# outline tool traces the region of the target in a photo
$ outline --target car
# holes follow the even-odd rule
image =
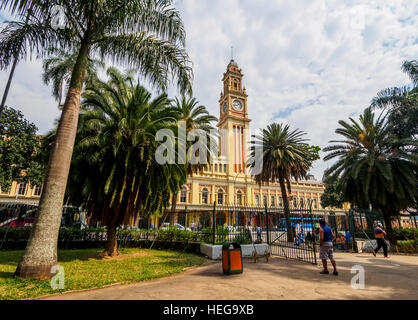
[[[169,229],[170,225],[170,223],[165,222],[164,224],[163,222],[160,228],[161,230],[165,230]]]
[[[182,224],[175,223],[174,226],[178,229],[184,231],[192,231],[191,229],[187,227],[187,228],[181,225]]]

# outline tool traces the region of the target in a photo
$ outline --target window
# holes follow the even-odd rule
[[[300,206],[303,207],[304,207],[304,199],[302,198],[300,198]]]
[[[33,191],[33,195],[38,196],[42,195],[41,194],[42,188],[42,186],[35,186],[34,190]]]
[[[219,171],[218,170],[218,164],[215,164],[215,172]]]
[[[243,192],[239,191],[237,193],[237,205],[242,205],[242,193]]]
[[[314,209],[317,209],[317,200],[315,199],[313,199],[313,203]]]
[[[258,207],[259,203],[259,195],[255,195],[255,205],[257,205]]]
[[[293,198],[293,206],[296,207],[297,207],[297,199],[295,198]]]
[[[183,187],[181,190],[180,198],[180,202],[185,203],[187,202],[187,188]]]
[[[220,189],[218,191],[218,204],[223,204],[223,191],[224,190]]]
[[[213,166],[211,163],[209,166],[209,171],[212,172],[213,170]]]
[[[265,194],[263,197],[263,204],[264,206],[267,205],[267,197]]]
[[[208,192],[207,188],[203,188],[202,191],[202,202],[203,204],[207,204],[208,202]]]
[[[227,166],[228,165],[224,164],[224,171],[226,174],[227,170]]]
[[[26,194],[26,190],[27,184],[25,183],[21,183],[20,185],[19,183],[18,190],[18,195],[24,195]]]
[[[283,207],[283,199],[280,195],[279,198],[279,207]]]
[[[275,196],[271,196],[271,206],[274,207],[275,205]]]

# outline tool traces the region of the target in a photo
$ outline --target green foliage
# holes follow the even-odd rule
[[[389,109],[388,120],[393,126],[393,131],[399,138],[408,138],[417,137],[418,133],[418,60],[413,60],[411,61],[405,61],[402,66],[402,70],[409,76],[412,82],[412,86],[395,87],[382,90],[377,95],[372,101],[371,107],[376,108]]]
[[[217,226],[215,230],[215,244],[223,244],[227,239],[230,232],[228,228],[228,227],[221,226]],[[214,231],[212,227],[209,227],[202,229],[201,234],[202,232],[202,242],[212,244],[213,242],[213,231]]]
[[[42,185],[43,175],[45,164],[42,160],[41,156],[42,146],[42,141],[41,137],[36,135],[37,127],[26,119],[21,112],[12,108],[6,106],[3,112],[0,116],[0,185],[3,192],[8,192],[13,181],[26,182],[30,181],[32,185]]]
[[[99,228],[92,228],[80,229],[76,228],[60,227],[58,241],[103,241],[105,237],[105,229]],[[23,242],[27,241],[30,235],[31,229],[30,227],[0,227],[0,240],[4,239],[8,241]]]
[[[318,146],[312,145],[308,145],[308,157],[310,164],[311,167],[313,163],[313,162],[320,159],[319,153],[321,150],[322,149]]]
[[[414,239],[416,240],[398,240],[396,245],[395,250],[405,253],[414,253],[418,252],[418,239]]]
[[[360,208],[367,208],[371,203],[374,208],[381,210],[387,222],[390,217],[397,215],[400,210],[415,206],[418,195],[417,171],[418,159],[417,155],[408,151],[409,147],[417,147],[418,141],[409,139],[401,139],[393,134],[393,127],[382,114],[376,120],[371,108],[366,108],[358,121],[351,118],[349,124],[345,121],[339,121],[340,127],[335,132],[342,136],[344,140],[330,141],[333,145],[327,147],[323,150],[328,153],[323,160],[329,160],[337,158],[337,162],[324,172],[326,176],[339,177],[339,187],[344,195],[344,200],[354,204]]]
[[[257,183],[269,182],[273,182],[282,180],[288,182],[293,178],[297,180],[302,179],[307,177],[307,173],[314,157],[315,159],[315,151],[311,151],[308,144],[304,143],[308,141],[302,137],[307,134],[297,129],[291,132],[288,125],[273,123],[263,130],[261,135],[254,135],[251,144],[251,155],[255,162],[248,165],[252,168],[258,163],[263,163],[263,167],[261,172],[255,175],[255,179]],[[256,153],[256,150],[262,148],[263,152]],[[316,151],[316,146],[312,148]]]
[[[339,190],[338,186],[339,178],[332,177],[330,176],[331,177],[326,177],[324,181],[325,185],[325,189],[324,192],[321,197],[321,206],[325,208],[325,207],[329,207],[342,208],[344,201],[344,194]]]
[[[395,238],[398,240],[409,240],[418,239],[418,229],[414,228],[395,228],[394,231]]]
[[[136,69],[140,74],[148,79],[150,83],[162,91],[166,91],[170,82],[177,80],[176,85],[183,92],[191,92],[191,84],[192,72],[190,60],[185,50],[185,30],[178,11],[173,6],[173,1],[141,0],[125,1],[122,6],[120,1],[108,0],[94,0],[90,1],[70,0],[52,0],[48,1],[31,1],[31,10],[28,16],[28,6],[19,7],[17,18],[24,21],[28,17],[27,24],[16,21],[7,22],[0,32],[0,69],[4,69],[13,62],[16,55],[19,60],[25,60],[27,56],[35,55],[41,57],[48,55],[50,48],[58,48],[68,52],[75,52],[80,53],[74,66],[69,86],[80,89],[83,82],[83,69],[87,66],[88,56],[98,56],[103,62],[107,57],[118,63],[125,63]],[[56,6],[60,6],[63,10],[63,14],[67,23],[59,28],[54,25],[53,11]],[[0,7],[12,11],[15,6],[4,6]],[[9,1],[14,4],[23,1]],[[23,42],[24,48],[20,50]]]
[[[43,82],[48,86],[52,81],[53,93],[53,97],[58,101],[58,105],[61,106],[64,89],[68,86],[71,76],[71,74],[76,62],[78,54],[78,50],[72,53],[70,53],[62,49],[56,48],[50,48],[48,57],[43,62]],[[101,60],[95,59],[89,59],[87,64],[86,77],[87,81],[91,77],[95,77],[97,72],[97,67],[104,68],[104,64]]]
[[[151,215],[161,212],[168,205],[170,194],[179,190],[186,181],[186,166],[178,164],[159,164],[155,158],[156,151],[163,143],[155,138],[160,129],[175,129],[177,122],[177,113],[171,106],[167,95],[163,94],[151,101],[151,95],[145,88],[135,83],[131,75],[124,75],[114,68],[109,68],[107,72],[110,80],[106,82],[98,80],[90,82],[83,93],[83,105],[88,111],[81,115],[67,190],[67,195],[75,205],[84,206],[95,221],[100,221],[103,225],[128,223],[130,219],[141,213]],[[166,145],[171,143],[172,150],[176,150],[177,141],[166,140]]]
[[[101,249],[65,250],[58,250],[58,264],[65,268],[65,290],[52,290],[49,280],[38,280],[31,278],[24,279],[13,275],[18,263],[24,251],[0,251],[0,300],[15,300],[26,299],[69,291],[96,288],[106,286],[117,283],[122,284],[132,283],[159,278],[179,273],[193,266],[199,266],[205,262],[204,258],[195,254],[168,250],[155,250],[132,248],[120,249],[120,259],[100,259]]]
[[[252,243],[251,240],[249,233],[245,232],[240,232],[239,234],[235,236],[233,241],[236,242],[238,242],[240,244],[250,244]]]

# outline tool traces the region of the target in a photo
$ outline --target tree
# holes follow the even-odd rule
[[[130,76],[124,76],[114,68],[109,68],[107,73],[110,78],[109,82],[95,81],[87,86],[83,96],[83,106],[87,111],[80,115],[80,122],[67,191],[71,203],[79,205],[86,209],[93,221],[99,222],[107,227],[107,241],[105,254],[111,256],[118,255],[116,236],[116,230],[118,226],[127,224],[139,214],[148,216],[160,212],[167,206],[171,193],[176,192],[186,181],[186,165],[170,164],[159,164],[156,159],[156,150],[162,144],[156,138],[157,132],[162,129],[174,129],[176,125],[176,112],[171,106],[166,94],[161,95],[151,101],[151,94],[143,87],[134,83]],[[175,144],[173,140],[171,146],[175,150]]]
[[[193,130],[202,130],[207,137],[211,137],[211,132],[214,128],[211,124],[211,122],[219,120],[214,116],[210,115],[205,106],[199,104],[198,100],[196,98],[183,96],[181,99],[177,98],[173,101],[173,107],[177,115],[177,122],[183,122],[186,130],[186,134]],[[186,164],[188,175],[191,175],[200,169],[206,164],[199,164],[191,165],[188,161],[191,155],[186,155]],[[174,213],[176,207],[178,192],[172,194],[172,201],[171,212]],[[207,159],[209,161],[210,156],[218,153],[210,148],[210,142],[208,139],[208,144],[206,149]],[[185,144],[187,150],[191,150],[191,142],[186,139]]]
[[[393,126],[382,113],[376,120],[371,108],[366,108],[358,121],[350,117],[350,122],[339,120],[340,128],[337,128],[336,133],[344,137],[344,140],[329,141],[335,145],[328,146],[323,150],[329,153],[324,157],[326,161],[337,158],[337,162],[325,171],[325,175],[340,179],[339,186],[344,195],[344,200],[349,202],[361,208],[368,208],[370,204],[373,208],[381,211],[387,228],[389,240],[394,243],[393,231],[391,224],[391,217],[397,215],[400,211],[416,204],[418,197],[417,184],[418,155],[407,151],[409,147],[417,146],[417,140],[399,138],[393,131]]]
[[[402,70],[409,76],[412,82],[412,86],[395,87],[382,90],[377,95],[372,101],[371,106],[373,108],[387,109],[389,112],[388,121],[393,124],[394,133],[403,138],[411,137],[416,139],[418,135],[418,60],[413,60],[411,61],[405,61],[402,66]]]
[[[67,87],[77,58],[78,52],[69,53],[62,49],[56,48],[51,48],[49,56],[43,61],[43,80],[46,85],[49,85],[52,81],[53,91],[53,96],[57,101],[59,106],[61,106],[64,88]],[[101,60],[89,58],[86,70],[87,78],[90,76],[95,76],[97,73],[97,67],[104,68],[104,64]]]
[[[343,193],[339,190],[339,181],[338,177],[325,177],[324,181],[325,185],[325,188],[324,192],[321,197],[321,206],[325,208],[328,207],[342,208],[344,203],[344,197]]]
[[[42,162],[41,154],[42,148],[42,138],[38,135],[36,135],[37,127],[26,119],[20,111],[10,108],[6,106],[0,117],[0,185],[3,192],[9,191],[13,181],[24,182],[29,182],[33,185],[42,185],[43,176],[45,163]]]
[[[308,170],[312,162],[312,154],[306,141],[303,137],[305,133],[299,130],[290,131],[289,125],[273,123],[263,130],[261,135],[254,135],[251,144],[251,156],[254,160],[254,163],[249,164],[250,168],[254,168],[255,164],[258,163],[263,165],[260,173],[253,174],[257,184],[273,182],[279,182],[284,205],[288,241],[293,241],[293,234],[290,222],[290,214],[289,201],[287,193],[291,194],[291,179],[299,180],[307,178]],[[257,148],[263,151],[260,153],[256,152]]]
[[[38,212],[27,247],[16,271],[17,276],[26,277],[49,278],[53,275],[50,271],[57,261],[57,240],[62,211],[62,206],[76,134],[81,93],[85,78],[89,58],[97,54],[102,60],[109,58],[118,63],[125,63],[137,69],[140,74],[148,79],[152,85],[162,90],[166,90],[172,78],[177,79],[176,83],[181,92],[190,91],[192,73],[188,56],[184,49],[185,45],[185,30],[178,11],[171,7],[171,0],[55,0],[43,1],[5,0],[1,5],[0,10],[5,8],[24,16],[31,2],[31,13],[28,23],[10,22],[0,32],[0,69],[6,68],[17,54],[21,60],[29,54],[36,54],[41,57],[47,56],[48,48],[57,47],[70,52],[77,50],[78,55],[72,72],[66,97],[46,172],[43,192],[40,201]],[[53,10],[58,7],[65,18],[66,25],[56,25]],[[25,48],[20,51],[22,40]]]

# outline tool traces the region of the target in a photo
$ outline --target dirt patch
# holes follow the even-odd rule
[[[144,250],[144,251],[137,252],[131,253],[126,254],[119,252],[119,254],[115,256],[108,256],[104,251],[99,253],[95,253],[86,255],[86,258],[92,259],[103,260],[122,260],[130,258],[141,257],[148,256],[152,255],[150,253]]]

